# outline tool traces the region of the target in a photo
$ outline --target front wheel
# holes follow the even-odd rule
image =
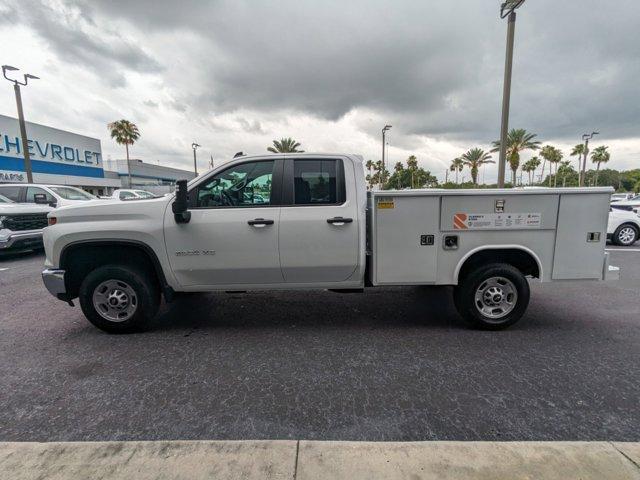
[[[81,308],[85,316],[92,324],[100,329],[110,333],[127,333],[144,330],[155,316],[160,303],[160,295],[157,285],[146,275],[138,269],[125,265],[107,265],[95,269],[87,275],[80,286],[79,297]]]
[[[618,227],[615,231],[612,237],[612,242],[619,246],[630,246],[634,244],[638,239],[638,229],[632,225],[628,224],[623,224]]]
[[[464,277],[454,291],[454,303],[460,315],[471,325],[477,328],[488,330],[498,330],[506,328],[517,322],[523,315],[529,303],[530,293],[528,281],[519,270],[509,264],[494,264],[482,267],[471,272]]]

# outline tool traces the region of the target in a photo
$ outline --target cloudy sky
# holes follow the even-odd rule
[[[228,160],[235,152],[262,153],[275,137],[292,136],[302,143],[304,150],[358,153],[374,160],[380,159],[380,128],[386,123],[394,125],[389,138],[389,153],[392,164],[414,153],[422,165],[442,179],[450,160],[475,145],[488,149],[499,134],[506,23],[498,18],[499,0],[418,1],[252,1],[54,0],[4,0],[0,5],[0,63],[14,65],[41,77],[22,93],[27,119],[102,139],[104,158],[122,158],[124,149],[110,141],[105,124],[122,117],[137,123],[143,136],[131,154],[146,161],[186,168],[191,167],[191,142],[200,142],[201,169],[212,155],[217,163]],[[613,168],[640,168],[640,3],[636,0],[528,0],[518,14],[510,125],[537,133],[542,141],[563,147],[566,156],[584,132],[602,131],[595,143],[610,145]],[[0,94],[0,113],[15,116],[15,104],[9,83]],[[486,170],[486,181],[496,178],[496,167]]]

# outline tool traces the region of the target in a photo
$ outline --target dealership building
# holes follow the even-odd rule
[[[129,178],[131,178],[131,188],[147,189],[156,193],[164,193],[171,190],[176,179],[190,179],[195,176],[192,172],[145,163],[139,160],[122,160],[104,163],[100,140],[86,136],[26,121],[27,139],[27,146],[30,156],[34,183],[76,186],[95,195],[106,195],[118,188],[129,188]],[[0,183],[27,183],[27,177],[24,165],[24,150],[20,136],[19,122],[16,118],[0,115]]]

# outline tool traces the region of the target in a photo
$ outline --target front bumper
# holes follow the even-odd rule
[[[42,247],[42,230],[32,231],[11,233],[8,235],[4,235],[0,236],[0,251],[3,251],[11,249],[19,249],[38,248]]]
[[[43,283],[44,281],[45,286],[50,293],[57,298],[63,300],[67,301],[66,295],[66,291],[64,275],[65,275],[65,270],[57,269],[45,269],[42,273]]]

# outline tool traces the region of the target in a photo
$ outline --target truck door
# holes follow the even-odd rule
[[[286,159],[283,186],[283,205],[281,210],[279,239],[281,264],[284,278],[287,283],[328,283],[345,281],[353,274],[358,264],[359,254],[359,241],[358,210],[354,188],[346,188],[346,185],[356,185],[352,165],[339,158]]]
[[[165,237],[169,262],[178,282],[183,286],[230,285],[261,285],[283,282],[278,250],[278,237],[283,160],[268,159],[238,163],[207,178],[189,191],[189,209],[191,216],[189,223],[179,224],[175,222],[170,207],[165,215]]]

